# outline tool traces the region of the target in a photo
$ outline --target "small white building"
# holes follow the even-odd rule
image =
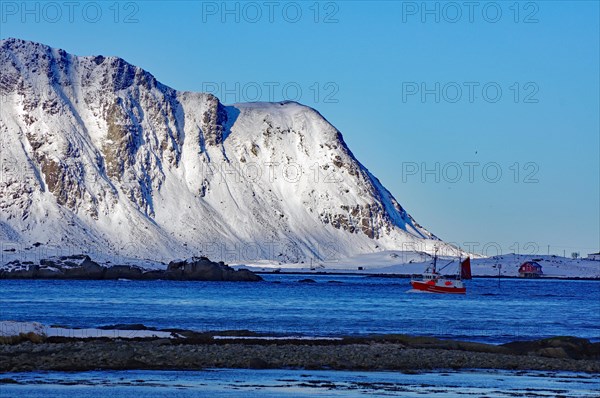
[[[600,252],[596,253],[589,254],[587,255],[587,259],[591,260],[600,261]]]

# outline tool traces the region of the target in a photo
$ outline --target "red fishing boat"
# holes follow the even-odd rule
[[[437,264],[437,255],[436,255],[431,266],[427,268],[423,274],[419,276],[413,276],[411,283],[412,287],[416,290],[434,293],[455,294],[465,294],[467,290],[462,280],[471,279],[470,258],[468,257],[462,262],[459,261],[460,265],[458,273],[454,278],[440,274],[442,273],[439,272],[452,263],[453,262],[448,263],[438,271],[436,268]]]

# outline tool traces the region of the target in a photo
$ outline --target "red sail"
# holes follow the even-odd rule
[[[461,278],[464,279],[471,279],[472,277],[471,272],[470,261],[470,257],[468,257],[463,261],[461,263]]]

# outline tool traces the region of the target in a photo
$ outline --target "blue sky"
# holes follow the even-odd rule
[[[318,109],[339,130],[358,159],[375,174],[417,221],[445,240],[482,252],[535,252],[556,254],[598,251],[600,243],[600,199],[599,2],[474,2],[472,8],[459,2],[413,2],[158,2],[1,2],[0,36],[38,41],[80,55],[116,55],[153,73],[162,82],[179,90],[212,91],[225,102],[294,99]]]

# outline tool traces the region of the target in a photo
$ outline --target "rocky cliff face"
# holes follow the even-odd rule
[[[42,243],[47,247],[68,247],[152,258],[168,258],[201,254],[231,262],[264,259],[286,262],[404,248],[414,245],[420,250],[431,251],[438,240],[415,221],[369,171],[357,161],[344,142],[342,135],[315,110],[292,102],[224,105],[211,94],[176,91],[158,82],[151,74],[116,57],[77,57],[41,44],[14,39],[0,41],[0,137],[2,174],[0,180],[0,240],[9,245]]]

